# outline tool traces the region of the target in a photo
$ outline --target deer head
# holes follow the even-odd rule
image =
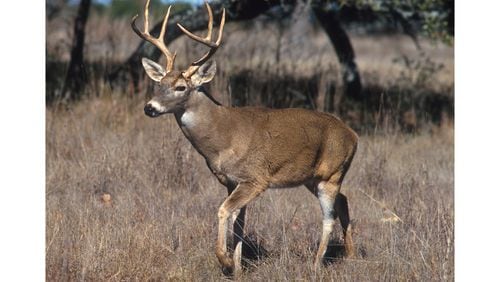
[[[220,45],[225,21],[225,10],[223,9],[221,21],[217,41],[212,43],[213,15],[211,8],[207,2],[205,2],[209,18],[207,35],[203,38],[192,33],[179,24],[177,25],[188,37],[211,48],[199,59],[193,62],[186,70],[182,71],[174,70],[174,61],[177,53],[171,53],[165,44],[164,39],[165,34],[171,7],[169,7],[163,21],[161,30],[158,38],[151,36],[149,32],[149,0],[147,0],[144,10],[144,31],[142,32],[137,28],[136,24],[137,14],[132,21],[132,29],[143,39],[151,43],[161,50],[162,54],[166,55],[166,66],[164,67],[157,63],[147,58],[142,58],[142,64],[148,76],[153,80],[159,83],[155,85],[154,95],[144,108],[145,114],[151,117],[156,117],[162,114],[171,113],[182,110],[191,93],[202,85],[211,81],[215,75],[216,71],[216,63],[208,60],[214,55]]]

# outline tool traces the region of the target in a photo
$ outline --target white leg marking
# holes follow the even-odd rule
[[[321,208],[323,212],[324,221],[327,220],[331,220],[332,224],[334,222],[333,221],[334,199],[331,199],[331,197],[325,193],[324,188],[325,190],[325,182],[320,182],[318,185],[318,200],[319,198]]]

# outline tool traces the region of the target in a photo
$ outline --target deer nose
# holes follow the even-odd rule
[[[148,103],[144,108],[144,111],[147,116],[152,117],[156,117],[160,114],[159,113],[152,105]]]

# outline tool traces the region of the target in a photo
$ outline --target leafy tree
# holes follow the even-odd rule
[[[114,18],[124,17],[125,18],[129,18],[136,14],[140,9],[142,9],[141,5],[139,1],[129,0],[112,0],[109,7],[109,11],[110,15]],[[152,0],[152,6],[157,6],[159,2],[158,0]]]
[[[376,17],[380,19],[388,19],[393,21],[401,26],[404,32],[413,37],[420,35],[428,37],[434,40],[439,40],[450,43],[454,35],[454,0],[341,0],[339,1],[327,1],[337,3],[340,8],[338,12],[342,13],[342,9],[349,8],[353,8],[358,11],[370,12]],[[323,2],[321,1],[312,1],[315,2]]]

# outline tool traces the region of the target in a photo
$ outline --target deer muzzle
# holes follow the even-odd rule
[[[148,103],[144,108],[144,111],[147,116],[152,117],[156,117],[160,115],[160,113],[152,104]]]

